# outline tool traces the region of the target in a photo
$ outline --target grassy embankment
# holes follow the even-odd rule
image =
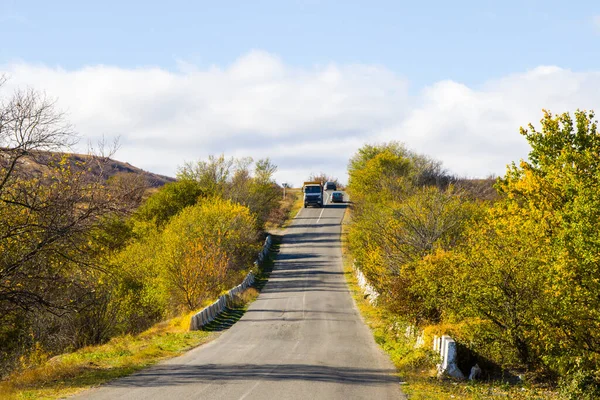
[[[200,331],[189,331],[190,318],[196,311],[157,324],[146,331],[136,335],[126,335],[114,338],[105,344],[83,348],[78,351],[57,356],[50,359],[43,353],[31,358],[31,362],[21,370],[14,373],[0,383],[0,399],[56,399],[71,395],[120,377],[126,376],[163,360],[177,356],[193,348],[215,339],[222,331],[227,329],[241,318],[249,304],[257,297],[259,292],[266,283],[274,262],[268,258],[257,273],[254,287],[248,289],[241,295],[239,303],[219,315],[217,319]],[[272,225],[269,229],[276,230],[286,227],[301,208],[302,203],[299,189],[292,189],[290,194],[281,202],[281,212],[283,216],[280,222]],[[273,234],[273,250],[277,251],[282,236]]]
[[[278,234],[279,231],[287,227],[303,206],[303,202],[302,189],[298,188],[287,188],[285,198],[281,200],[279,209],[277,210],[277,214],[271,218],[272,222],[267,222],[265,230],[273,234]]]
[[[203,331],[188,331],[191,313],[163,322],[159,323],[139,335],[128,335],[117,337],[102,345],[86,347],[72,353],[68,353],[46,360],[42,353],[34,365],[16,372],[0,383],[0,399],[53,399],[70,395],[119,377],[125,376],[164,359],[179,355],[192,348],[214,339],[217,333]]]
[[[403,326],[401,319],[381,307],[377,307],[370,304],[361,291],[352,268],[352,260],[348,249],[347,240],[348,225],[350,218],[350,208],[347,208],[342,229],[342,242],[344,270],[345,276],[356,304],[364,320],[372,331],[376,341],[390,357],[397,368],[403,384],[402,389],[410,399],[444,400],[449,399],[495,399],[499,398],[522,399],[558,399],[558,394],[540,388],[536,388],[526,384],[516,385],[495,381],[459,381],[447,379],[441,380],[437,378],[435,368],[436,356],[426,349],[431,349],[431,338],[425,340],[425,346],[421,348],[415,348],[413,339],[406,338],[403,332],[395,327]],[[429,327],[427,331],[436,331],[443,327]]]

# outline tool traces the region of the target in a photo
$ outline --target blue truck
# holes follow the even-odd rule
[[[323,195],[323,186],[322,182],[313,181],[311,182],[304,182],[303,186],[304,200],[304,206],[305,208],[311,205],[321,207],[323,207],[324,202]]]

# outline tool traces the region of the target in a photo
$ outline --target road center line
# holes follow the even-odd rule
[[[319,223],[325,209],[326,208],[322,208],[322,210],[317,221],[317,225]]]

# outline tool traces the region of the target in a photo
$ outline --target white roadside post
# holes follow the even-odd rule
[[[457,344],[450,336],[444,335],[440,338],[434,336],[433,349],[441,355],[441,364],[438,364],[438,377],[442,377],[444,374],[458,379],[465,379],[465,377],[456,364],[457,360]]]

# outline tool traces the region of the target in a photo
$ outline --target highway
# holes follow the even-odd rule
[[[258,298],[239,321],[215,340],[177,357],[132,375],[80,394],[77,398],[94,399],[312,399],[404,399],[392,362],[376,344],[370,331],[361,319],[350,295],[342,271],[340,233],[345,204],[328,204],[323,208],[303,208],[286,231],[271,277]]]

